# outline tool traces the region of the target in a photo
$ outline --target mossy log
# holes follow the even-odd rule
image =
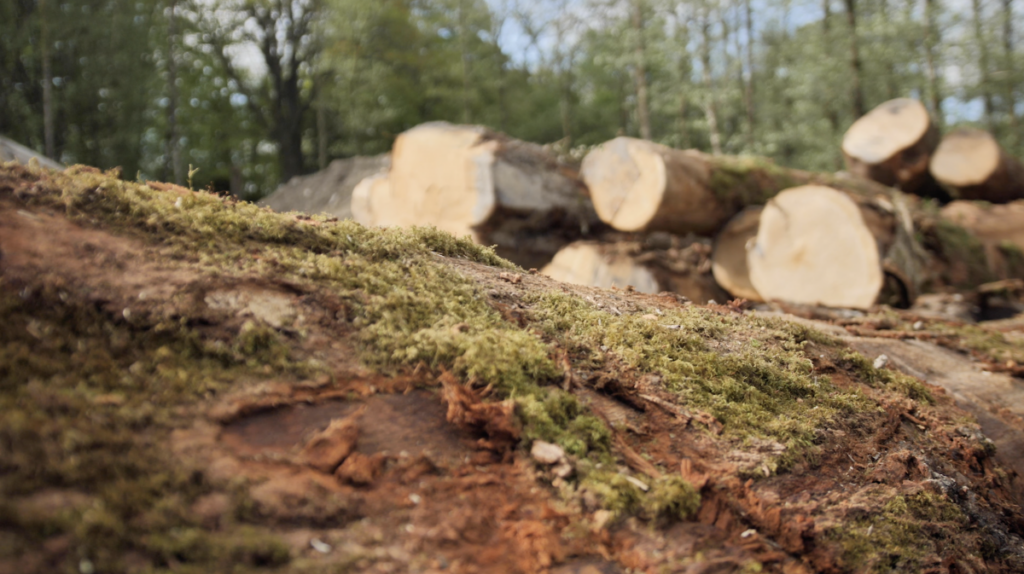
[[[673,292],[700,304],[710,301],[725,302],[729,297],[716,283],[710,272],[710,246],[707,242],[693,241],[687,243],[685,239],[661,234],[646,243],[613,237],[598,241],[581,241],[570,244],[559,251],[551,262],[540,272],[557,280],[573,284],[608,288],[633,289],[642,293]]]
[[[825,186],[809,185],[786,190],[768,202],[761,213],[754,243],[746,250],[751,286],[765,299],[835,307],[868,308],[881,300],[905,307],[913,302],[926,280],[927,255],[915,241],[912,218],[903,196],[897,193],[887,197],[870,197],[847,193]]]
[[[995,203],[1003,203],[1024,198],[1024,165],[1006,153],[991,134],[980,129],[961,128],[946,135],[931,158],[930,167],[932,175],[955,199],[974,200],[983,200]]]
[[[371,226],[398,226],[431,225],[460,237],[468,235],[481,244],[498,246],[499,252],[524,266],[537,266],[549,260],[560,247],[586,233],[598,220],[573,166],[562,163],[540,146],[510,138],[482,127],[433,122],[421,125],[399,135],[394,144],[391,168],[385,185],[380,179],[361,187],[359,196],[353,198],[357,221]]]
[[[916,193],[929,186],[929,160],[938,143],[938,132],[932,121],[926,108],[918,100],[899,98],[882,103],[870,112],[853,123],[844,136],[842,143],[842,150],[848,171],[855,175],[909,192]]]
[[[784,168],[760,157],[713,156],[694,150],[678,150],[648,141],[625,137],[620,137],[598,146],[584,157],[580,173],[589,190],[598,217],[613,228],[625,232],[666,232],[679,235],[690,233],[713,236],[735,214],[750,205],[761,205],[782,190],[804,184],[819,183],[858,193],[864,193],[883,186],[862,179]]]
[[[487,248],[434,229],[374,229],[329,217],[300,217],[177,186],[137,183],[77,165],[60,172],[0,163],[0,400],[1,570],[29,574],[182,570],[196,573],[271,568],[274,572],[460,570],[495,572],[670,571],[682,564],[694,571],[762,568],[764,572],[922,571],[940,563],[964,571],[1021,572],[1024,568],[1020,529],[1024,395],[1019,379],[978,369],[1024,365],[1024,345],[980,326],[947,325],[886,311],[872,331],[919,341],[871,340],[856,354],[843,327],[629,292],[576,287],[520,271]],[[671,251],[707,243],[651,235],[636,251]],[[555,452],[546,462],[533,454],[540,440]],[[963,354],[927,342],[940,337]]]

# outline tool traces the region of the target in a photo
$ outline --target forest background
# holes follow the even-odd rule
[[[841,169],[840,138],[854,119],[884,100],[904,96],[923,100],[940,124],[974,124],[992,131],[1009,152],[1020,157],[1024,141],[1018,134],[1024,108],[1017,103],[1024,87],[1024,63],[1019,45],[1020,0],[341,0],[0,0],[0,133],[63,162],[122,168],[125,176],[185,183],[193,166],[195,186],[230,191],[250,200],[263,196],[290,177],[322,168],[334,158],[386,152],[398,133],[430,119],[482,124],[525,140],[568,147],[593,145],[622,134],[717,153],[766,155],[787,166],[817,170]]]

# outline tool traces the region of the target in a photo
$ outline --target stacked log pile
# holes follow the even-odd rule
[[[713,156],[694,150],[679,150],[639,139],[618,137],[591,150],[578,167],[563,162],[541,147],[476,127],[431,122],[400,135],[394,146],[391,170],[363,180],[353,192],[352,211],[356,220],[368,225],[429,225],[494,246],[500,255],[566,282],[603,287],[631,288],[644,292],[673,291],[698,302],[736,298],[864,309],[880,303],[909,307],[921,293],[974,288],[988,281],[1024,275],[1024,167],[1003,151],[987,133],[960,129],[942,138],[922,104],[910,99],[886,102],[853,124],[841,143],[849,172],[826,174],[783,168],[764,158]],[[994,207],[964,200],[1022,201]],[[939,211],[930,198],[958,199]]]
[[[598,221],[580,183],[574,166],[565,164],[538,145],[516,140],[478,126],[463,126],[434,122],[419,126],[400,135],[393,146],[391,171],[360,184],[353,192],[352,209],[355,221],[372,226],[416,226],[431,225],[459,236],[469,235],[481,244],[496,245],[499,254],[523,266],[538,267],[549,261],[562,246],[586,234]]]

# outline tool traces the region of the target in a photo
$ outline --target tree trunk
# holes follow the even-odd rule
[[[715,88],[711,73],[710,20],[707,10],[705,10],[701,26],[702,36],[701,48],[702,76],[706,93],[705,111],[708,124],[710,144],[714,155],[722,154],[721,137],[718,125],[716,97]]]
[[[977,129],[961,128],[946,135],[931,159],[931,171],[935,178],[955,199],[984,200],[997,203],[1003,203],[1024,198],[1024,165],[1005,152],[990,133]]]
[[[823,183],[858,193],[889,193],[889,189],[871,181],[854,178],[839,178],[825,174],[782,168],[763,158],[708,155],[695,150],[677,150],[658,144],[632,138],[620,137],[598,146],[584,157],[580,173],[589,190],[596,211],[601,220],[617,230],[628,232],[648,232],[661,231],[682,235],[689,233],[714,234],[735,214],[747,206],[762,204],[777,193],[787,188],[808,183]]]
[[[177,0],[171,0],[168,21],[167,68],[168,80],[168,100],[167,117],[168,127],[165,156],[165,170],[174,184],[185,185],[185,171],[181,159],[179,142],[180,138],[178,123],[178,100],[176,46],[178,32],[176,12]]]
[[[755,242],[747,252],[751,284],[764,299],[845,308],[869,308],[881,299],[907,306],[915,299],[924,280],[927,258],[920,246],[915,243],[913,224],[904,200],[898,193],[890,196],[892,200],[847,193],[826,186],[808,185],[783,191],[766,204],[761,214]],[[896,293],[886,293],[887,287]]]
[[[723,304],[729,297],[715,282],[710,272],[710,247],[707,243],[695,242],[685,246],[683,238],[664,236],[664,244],[654,248],[639,242],[613,237],[600,241],[581,241],[570,244],[559,251],[551,262],[542,269],[542,273],[557,280],[574,284],[606,288],[633,288],[638,292],[654,294],[666,291],[682,295],[695,302],[702,304],[712,300]]]
[[[748,263],[748,247],[752,246],[757,236],[762,206],[749,206],[729,220],[715,239],[712,257],[712,269],[713,275],[718,284],[734,297],[756,302],[764,301],[750,281]]]
[[[979,51],[980,84],[984,108],[984,120],[988,130],[994,130],[993,101],[989,77],[988,52],[987,42],[983,30],[983,21],[980,0],[972,0],[972,15],[975,38]]]
[[[850,44],[851,88],[853,111],[854,117],[858,118],[862,116],[866,113],[862,85],[862,65],[859,53],[859,44],[856,20],[856,9],[855,0],[845,0],[846,9],[850,35]]]
[[[747,68],[746,83],[744,87],[744,100],[748,126],[749,126],[750,139],[749,143],[752,145],[756,143],[755,139],[756,129],[756,116],[754,98],[755,93],[754,86],[754,67],[753,48],[754,40],[751,7],[751,0],[745,0],[745,20],[747,36],[746,52],[747,60]]]
[[[587,232],[597,219],[573,168],[559,163],[539,146],[519,141],[477,126],[461,126],[436,122],[421,125],[398,136],[393,149],[391,169],[387,177],[364,183],[353,201],[353,216],[364,225],[402,226],[432,225],[458,236],[470,235],[479,243],[498,246],[498,253],[525,267],[539,267],[548,262],[558,249]]]
[[[925,0],[925,39],[926,71],[928,83],[928,91],[931,110],[935,115],[935,120],[940,128],[944,125],[944,116],[942,108],[942,97],[940,93],[938,73],[935,54],[935,47],[940,40],[936,22],[936,9],[935,4],[937,0]]]
[[[1010,141],[1015,152],[1019,151],[1020,138],[1018,134],[1018,119],[1016,109],[1015,86],[1016,82],[1014,53],[1013,30],[1013,19],[1012,0],[1003,0],[1003,42],[1006,77],[1004,84],[1004,92],[1005,104],[1011,128],[1010,133]]]
[[[910,192],[926,189],[930,178],[928,170],[929,159],[938,142],[938,133],[925,107],[916,100],[902,98],[884,102],[852,124],[843,137],[842,150],[848,171],[856,175]]]
[[[652,136],[649,109],[649,99],[646,73],[646,58],[644,36],[644,20],[642,0],[632,0],[632,11],[631,18],[635,36],[635,44],[634,48],[635,60],[634,77],[637,100],[637,110],[640,135],[642,139],[651,140]]]
[[[49,39],[49,16],[47,12],[45,0],[39,0],[38,10],[40,15],[40,41],[42,65],[43,118],[44,126],[44,151],[46,156],[56,160],[56,154],[52,92],[53,84]]]

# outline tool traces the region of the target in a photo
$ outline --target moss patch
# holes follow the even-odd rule
[[[849,522],[844,527],[833,530],[829,536],[841,545],[843,552],[843,561],[848,569],[858,571],[885,572],[899,572],[920,571],[923,565],[922,558],[928,555],[941,554],[941,546],[951,544],[964,546],[962,552],[969,555],[973,549],[966,546],[968,540],[955,534],[967,525],[968,519],[957,506],[942,496],[926,492],[920,492],[915,494],[895,496],[879,512]]]
[[[813,454],[818,430],[828,426],[841,414],[872,409],[875,405],[858,391],[837,389],[826,376],[815,376],[804,349],[811,338],[830,342],[826,336],[783,321],[720,314],[710,309],[691,307],[668,311],[654,321],[642,314],[618,315],[598,309],[579,298],[551,292],[532,300],[531,315],[545,336],[597,369],[615,358],[639,373],[659,374],[665,388],[672,392],[680,406],[712,413],[723,425],[726,436],[741,439],[759,437],[777,441],[788,447],[779,462],[783,467]]]

